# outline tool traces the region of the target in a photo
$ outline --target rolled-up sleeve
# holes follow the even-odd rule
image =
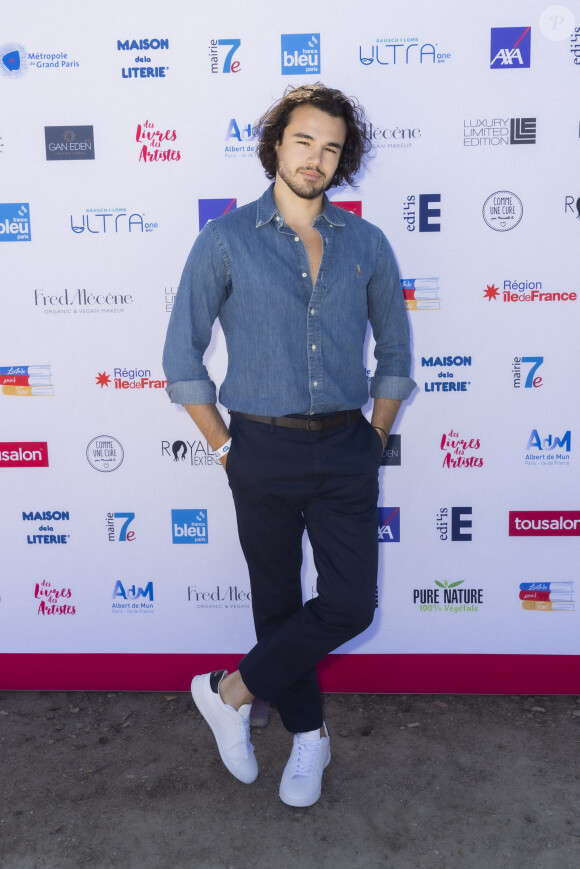
[[[375,341],[374,355],[377,362],[375,373],[371,381],[370,394],[372,398],[383,398],[401,400],[408,398],[417,385],[410,377],[411,364],[410,335],[408,317],[402,293],[399,272],[394,255],[385,236],[381,234],[375,270],[367,288],[369,311],[369,319]]]
[[[230,280],[228,264],[217,234],[209,222],[198,235],[186,262],[175,299],[168,327],[163,354],[163,366],[168,385],[166,389],[172,403],[195,404],[215,403],[217,396],[215,384],[211,380],[202,359],[211,339],[213,324],[226,297]]]

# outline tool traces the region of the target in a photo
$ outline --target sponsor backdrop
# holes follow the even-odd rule
[[[161,364],[163,339],[183,265],[194,238],[204,223],[257,197],[267,184],[255,155],[254,121],[289,86],[319,80],[357,96],[366,107],[374,151],[357,188],[331,191],[332,201],[381,226],[395,247],[412,328],[415,392],[405,406],[384,455],[377,520],[380,560],[376,618],[370,630],[326,660],[320,669],[325,690],[578,692],[580,649],[578,551],[580,520],[577,381],[580,277],[575,259],[580,237],[580,113],[573,97],[580,83],[580,4],[551,5],[535,0],[477,3],[466,18],[459,0],[439,5],[416,0],[352,3],[335,0],[332,13],[300,0],[291,9],[265,2],[208,4],[103,1],[89,15],[81,5],[54,0],[47,9],[25,0],[5,9],[0,32],[0,126],[2,313],[0,324],[0,548],[0,685],[5,688],[102,688],[187,689],[192,673],[235,663],[254,641],[250,591],[226,475],[183,409],[169,404]],[[221,383],[227,359],[218,325],[207,358],[212,377]],[[316,574],[305,542],[304,595],[316,595]],[[371,335],[364,354],[369,378],[375,369]]]

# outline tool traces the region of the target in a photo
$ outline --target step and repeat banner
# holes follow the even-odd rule
[[[495,0],[466,9],[458,0],[436,5],[425,0],[335,1],[331,10],[300,0],[288,8],[266,2],[209,4],[182,0],[99,3],[89,11],[81,4],[56,0],[46,7],[24,0],[3,10],[0,20],[0,259],[2,304],[0,322],[0,688],[187,689],[193,673],[236,661],[254,642],[250,591],[227,480],[221,465],[185,412],[168,401],[161,361],[163,341],[183,265],[197,233],[206,222],[260,196],[268,183],[255,154],[254,122],[288,87],[319,80],[358,98],[366,110],[373,151],[357,188],[331,190],[331,201],[382,227],[396,252],[412,330],[415,392],[404,405],[382,460],[377,526],[381,558],[375,621],[369,631],[329,657],[320,670],[326,690],[580,692],[578,428],[580,157],[580,5]],[[206,359],[212,378],[220,384],[226,366],[224,339],[217,324]],[[305,540],[304,595],[316,595],[316,576]],[[375,370],[371,335],[364,356],[369,379]]]

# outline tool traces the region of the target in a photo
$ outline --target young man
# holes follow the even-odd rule
[[[369,147],[362,107],[341,93],[318,84],[291,89],[260,121],[259,157],[272,184],[260,199],[207,224],[198,236],[186,264],[169,325],[163,359],[171,401],[183,404],[225,467],[234,500],[240,541],[249,571],[257,642],[233,674],[219,671],[192,679],[193,700],[213,730],[224,765],[240,780],[250,784],[259,773],[249,737],[250,704],[255,696],[275,701],[285,727],[295,735],[292,752],[281,779],[280,798],[291,806],[311,806],[320,796],[323,770],[330,760],[330,741],[324,721],[315,665],[330,652],[368,627],[373,619],[378,557],[377,511],[378,471],[387,437],[401,402],[412,392],[408,326],[396,263],[386,238],[377,227],[330,204],[324,190],[353,180]],[[202,362],[216,316],[220,320],[228,350],[228,371],[220,390],[220,402],[231,411],[229,431],[216,407],[216,391]],[[317,597],[303,604],[301,584],[302,540],[306,528],[317,568]],[[369,399],[362,350],[369,320],[375,337],[377,366],[370,390],[374,401],[370,425],[359,410]]]

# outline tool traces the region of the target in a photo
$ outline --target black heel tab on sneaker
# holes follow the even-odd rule
[[[222,679],[223,679],[227,672],[226,670],[219,670],[217,671],[213,671],[210,675],[210,687],[213,693],[219,694],[219,685]]]

